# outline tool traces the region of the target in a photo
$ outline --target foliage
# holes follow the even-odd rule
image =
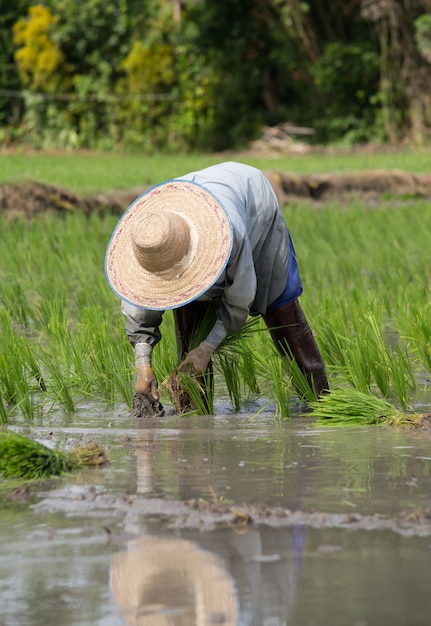
[[[6,94],[13,94],[19,90],[21,86],[20,78],[16,71],[14,60],[13,26],[18,19],[26,13],[30,0],[15,0],[15,2],[10,2],[10,0],[0,0],[0,84],[5,93],[0,93],[0,131],[3,124],[8,124],[18,125],[22,112],[22,104],[21,99]]]
[[[380,67],[380,88],[379,99],[385,132],[390,140],[394,141],[403,136],[420,145],[428,136],[431,123],[431,83],[428,63],[418,49],[416,45],[424,45],[427,35],[427,15],[430,9],[430,0],[418,0],[414,2],[403,0],[389,2],[385,0],[362,0],[361,16],[374,25],[379,45]]]
[[[375,100],[379,87],[379,62],[378,55],[369,42],[353,43],[331,42],[326,46],[322,55],[312,66],[310,70],[321,95],[321,105],[325,112],[324,117],[315,124],[319,138],[335,142],[341,135],[346,143],[354,144],[366,141],[375,127],[378,116],[378,108]]]
[[[418,50],[424,59],[429,63],[431,63],[431,14],[423,14],[418,17],[414,22],[415,32],[415,38],[417,45]]]
[[[14,26],[14,42],[19,48],[15,55],[18,68],[23,84],[36,91],[40,89],[50,92],[62,86],[63,76],[60,69],[64,62],[64,56],[61,50],[50,38],[49,34],[52,26],[58,22],[58,18],[51,13],[48,8],[41,5],[30,6],[28,19],[19,19]]]
[[[88,0],[76,10],[76,0],[48,0],[43,5],[21,0],[0,19],[0,61],[4,56],[8,83],[28,91],[22,121],[16,95],[3,103],[3,111],[15,111],[14,130],[2,129],[3,137],[23,137],[37,146],[111,149],[119,145],[151,152],[155,149],[220,150],[240,146],[259,136],[262,126],[286,122],[315,128],[314,141],[354,143],[377,139],[395,142],[404,137],[418,143],[426,141],[431,125],[431,83],[429,77],[430,40],[429,0],[387,2],[383,0],[346,3],[342,0],[314,2],[283,0],[182,1],[181,18],[175,14],[171,0]],[[15,60],[19,75],[12,76],[12,48],[7,29],[15,18]]]

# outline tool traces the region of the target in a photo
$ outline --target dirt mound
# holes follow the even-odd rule
[[[392,197],[399,197],[422,198],[431,197],[431,174],[415,175],[404,171],[371,170],[366,171],[341,174],[295,175],[274,171],[265,172],[275,190],[281,203],[286,203],[293,198],[303,198],[311,200],[326,200],[332,198],[340,198],[345,200],[349,197],[381,198],[383,196]]]
[[[0,185],[0,212],[4,213],[8,218],[13,218],[21,215],[30,218],[39,213],[49,211],[60,214],[80,211],[86,214],[96,212],[102,215],[107,212],[120,215],[134,199],[145,190],[137,188],[125,191],[118,191],[111,194],[103,195],[82,196],[66,189],[38,182],[26,181],[27,182]]]
[[[402,171],[375,170],[342,174],[296,175],[272,170],[266,173],[281,203],[285,204],[296,198],[321,201],[333,198],[344,200],[355,197],[361,197],[366,199],[386,197],[401,197],[418,198],[431,197],[431,174],[416,175]],[[107,194],[83,196],[62,188],[38,182],[27,181],[20,183],[0,184],[0,211],[10,218],[22,215],[29,218],[41,212],[50,211],[60,214],[70,212],[81,211],[87,214],[95,212],[101,215],[107,212],[120,215],[135,198],[145,191],[145,187],[115,191]]]

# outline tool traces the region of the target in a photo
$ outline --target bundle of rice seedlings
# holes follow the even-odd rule
[[[71,472],[75,467],[86,465],[99,465],[106,462],[106,457],[102,448],[93,442],[78,447],[68,453],[53,450],[39,442],[19,434],[8,431],[0,431],[0,475],[4,478],[33,479],[43,479]]]
[[[70,467],[66,457],[61,453],[50,449],[38,442],[18,434],[6,431],[0,431],[0,472],[3,478],[10,478],[39,479],[57,475],[70,471]]]
[[[403,413],[395,408],[390,402],[371,393],[367,393],[354,388],[347,387],[335,389],[315,402],[309,402],[309,406],[313,411],[313,416],[317,418],[318,422],[334,425],[366,425],[371,424],[418,425],[424,420],[425,416]]]
[[[180,372],[176,370],[171,375],[166,378],[161,387],[161,390],[166,389],[170,395],[178,414],[193,413],[197,413],[203,415],[213,413],[213,395],[211,378],[213,373],[209,372],[199,377],[185,373]],[[205,388],[208,390],[206,394]]]
[[[107,458],[104,450],[100,445],[93,441],[75,447],[71,452],[66,455],[67,460],[72,469],[78,466],[98,466],[107,463]]]

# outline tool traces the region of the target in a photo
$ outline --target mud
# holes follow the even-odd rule
[[[417,175],[402,171],[375,170],[342,174],[297,175],[271,170],[266,173],[281,203],[285,204],[297,198],[312,201],[325,201],[333,198],[346,200],[358,197],[365,201],[380,201],[383,196],[394,198],[431,198],[431,174]],[[57,214],[62,214],[79,211],[89,214],[95,212],[102,215],[108,212],[119,216],[135,198],[145,191],[145,187],[114,191],[103,194],[85,196],[76,194],[69,190],[34,181],[0,185],[0,211],[10,218],[24,215],[27,219],[42,212],[50,211]]]
[[[388,530],[406,537],[416,536],[431,537],[431,507],[424,509],[420,507],[412,510],[404,510],[391,518],[378,515],[363,515],[359,513],[348,513],[340,514],[319,512],[294,511],[280,507],[273,507],[262,504],[255,505],[194,499],[186,501],[168,501],[156,497],[146,498],[137,494],[113,494],[97,487],[93,486],[54,491],[47,500],[35,505],[35,511],[42,515],[50,513],[67,511],[68,515],[124,518],[129,515],[155,517],[164,522],[167,528],[178,530],[213,531],[219,528],[229,528],[246,531],[250,527],[256,528],[263,525],[273,528],[293,527],[299,525],[320,529],[330,528],[337,529],[380,531]]]
[[[156,400],[152,400],[143,392],[135,392],[133,396],[131,418],[135,419],[141,418],[164,417],[164,409],[160,402]]]
[[[299,198],[314,201],[325,201],[333,198],[346,200],[360,198],[365,202],[380,201],[383,196],[387,198],[431,198],[431,174],[416,175],[403,171],[372,170],[368,171],[347,173],[337,175],[333,174],[305,175],[301,176],[272,171],[266,173],[281,203],[285,204],[294,199]]]
[[[108,212],[119,216],[135,198],[146,189],[137,188],[126,191],[117,191],[104,195],[100,194],[88,196],[84,196],[63,188],[35,181],[26,181],[20,183],[0,184],[0,210],[6,217],[11,219],[21,216],[30,218],[40,213],[49,212],[56,214],[65,214],[79,211],[86,214],[95,213],[102,215]]]

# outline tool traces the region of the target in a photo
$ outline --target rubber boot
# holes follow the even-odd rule
[[[215,310],[210,302],[201,302],[195,301],[184,306],[173,310],[175,326],[178,357],[180,361],[185,357],[187,353],[205,339],[214,324],[216,316]],[[203,400],[209,412],[207,398],[208,394],[213,392],[213,367],[210,359],[205,376],[198,376],[197,380],[204,390]]]
[[[275,345],[282,356],[291,355],[295,360],[306,378],[311,389],[319,396],[329,390],[329,385],[326,375],[323,360],[316,343],[311,329],[297,300],[286,305],[267,311],[263,317]]]

